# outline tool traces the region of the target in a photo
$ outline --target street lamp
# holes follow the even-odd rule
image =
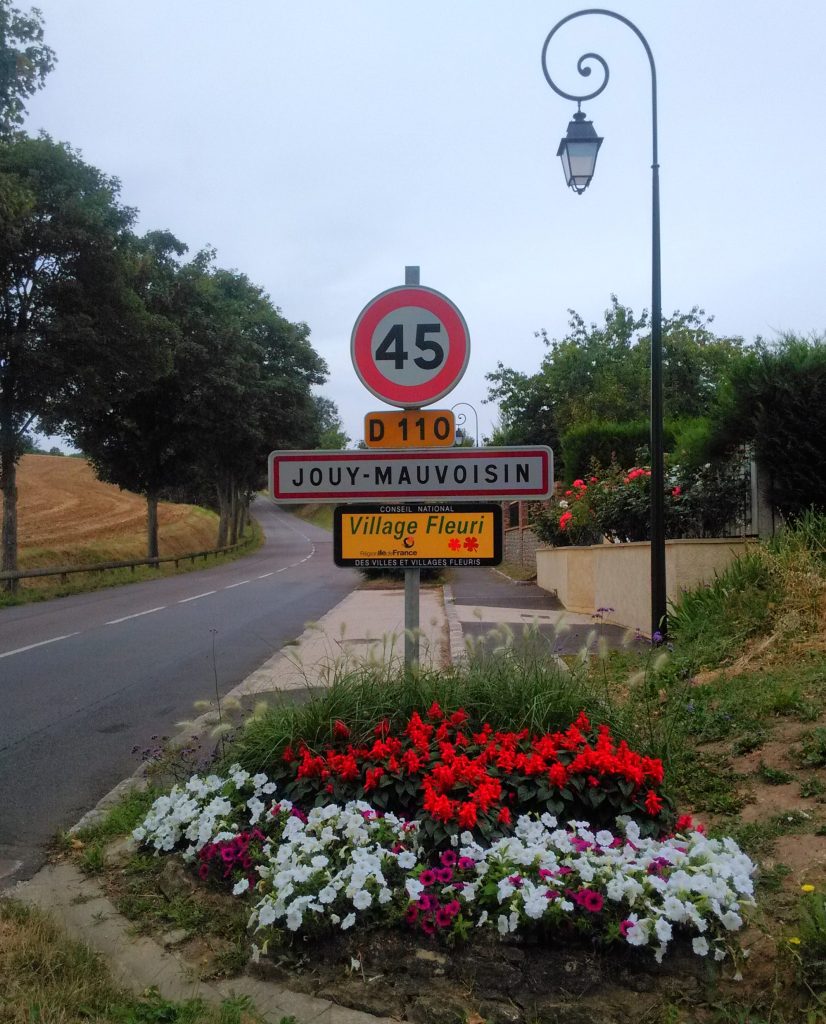
[[[475,420],[475,444],[478,448],[479,442],[479,424],[477,410],[469,403],[461,402],[451,407],[451,411],[454,411],[461,406],[468,408],[473,412]],[[460,430],[465,437],[465,425],[467,421],[467,415],[463,412],[457,415],[457,435]]]
[[[566,184],[578,194],[582,194],[588,186],[593,176],[598,152],[603,139],[597,136],[591,121],[586,120],[586,116],[580,109],[569,123],[566,136],[561,140],[557,155],[561,157]]]
[[[651,73],[652,119],[652,263],[650,436],[651,458],[651,634],[665,636],[667,631],[664,508],[663,402],[662,369],[662,319],[661,296],[658,138],[657,127],[657,91],[655,63],[648,42],[636,26],[625,17],[607,9],[586,9],[571,14],[560,20],[546,37],[542,50],[542,69],[547,82],[557,94],[578,104],[578,110],[569,124],[567,136],[561,141],[557,155],[561,157],[567,184],[580,195],[585,191],[593,176],[597,153],[602,142],[581,110],[581,103],[599,95],[606,88],[609,78],[608,65],[600,55],[590,52],[580,56],[576,68],[582,77],[589,77],[592,71],[591,62],[598,64],[603,72],[602,81],[594,91],[581,95],[575,95],[560,89],[552,79],[547,66],[547,55],[550,41],[561,27],[574,19],[591,14],[608,16],[628,26],[642,43],[648,58]]]

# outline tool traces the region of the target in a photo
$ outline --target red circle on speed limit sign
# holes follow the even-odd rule
[[[446,296],[430,288],[407,285],[388,289],[371,300],[357,318],[351,337],[351,354],[356,373],[370,392],[387,403],[405,408],[413,408],[431,404],[452,391],[466,370],[470,350],[468,329],[461,312]]]

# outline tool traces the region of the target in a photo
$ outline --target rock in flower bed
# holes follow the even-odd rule
[[[753,904],[753,864],[730,839],[710,839],[684,819],[674,834],[656,837],[626,814],[614,828],[598,827],[582,817],[561,821],[551,812],[515,813],[508,824],[493,816],[501,835],[487,838],[479,828],[438,832],[425,826],[433,814],[411,820],[362,800],[324,803],[303,809],[282,794],[278,785],[264,772],[253,775],[236,765],[224,776],[195,777],[157,800],[134,837],[160,853],[178,851],[204,881],[224,886],[238,898],[248,901],[254,954],[258,956],[283,935],[314,937],[366,928],[402,928],[432,942],[437,937],[450,942],[488,935],[498,939],[586,936],[617,948],[649,950],[657,963],[679,939],[699,957],[722,961],[729,955],[730,937],[743,926],[742,908]],[[583,735],[563,759],[568,767],[585,748],[597,749]],[[603,776],[621,771],[603,738]],[[629,750],[622,755],[625,764],[635,763]],[[530,744],[542,742],[543,737],[521,737]],[[660,772],[650,758],[652,779]],[[521,752],[528,760],[537,752]]]

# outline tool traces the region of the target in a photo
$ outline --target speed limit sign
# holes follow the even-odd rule
[[[405,285],[383,291],[368,303],[357,318],[351,337],[351,355],[357,375],[372,394],[390,404],[404,408],[416,408],[434,403],[453,389],[464,374],[469,358],[469,336],[467,326],[459,309],[445,296],[436,290],[416,285]]]

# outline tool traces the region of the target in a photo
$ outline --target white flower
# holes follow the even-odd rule
[[[509,924],[508,917],[502,913],[497,919],[497,928],[500,934],[504,936],[509,933]]]
[[[405,870],[413,869],[416,863],[416,855],[409,851],[402,851],[397,856],[397,862],[400,867]]]
[[[635,946],[641,946],[646,944],[648,940],[647,921],[640,921],[633,924],[627,931],[625,937],[628,943]]]
[[[706,956],[709,951],[709,946],[707,940],[702,936],[697,936],[692,941],[692,946],[694,953],[700,956]]]
[[[424,885],[416,879],[408,878],[405,882],[405,888],[408,895],[411,900],[415,900],[419,898],[424,889]]]
[[[372,895],[366,890],[362,889],[353,896],[353,905],[359,910],[363,910],[368,908],[372,904],[373,900]]]
[[[487,923],[489,915],[487,910],[484,910],[479,916],[476,927],[481,927]]]
[[[275,908],[271,902],[268,900],[259,906],[258,915],[258,921],[261,926],[267,926],[273,924],[276,918]]]
[[[743,922],[741,917],[733,911],[728,911],[720,915],[720,919],[725,928],[729,930],[736,930],[742,927]]]
[[[356,918],[354,913],[349,913],[341,922],[341,929],[346,930],[350,928],[355,924]]]
[[[236,896],[240,895],[249,889],[249,878],[243,878],[236,883],[232,890],[232,894]]]

